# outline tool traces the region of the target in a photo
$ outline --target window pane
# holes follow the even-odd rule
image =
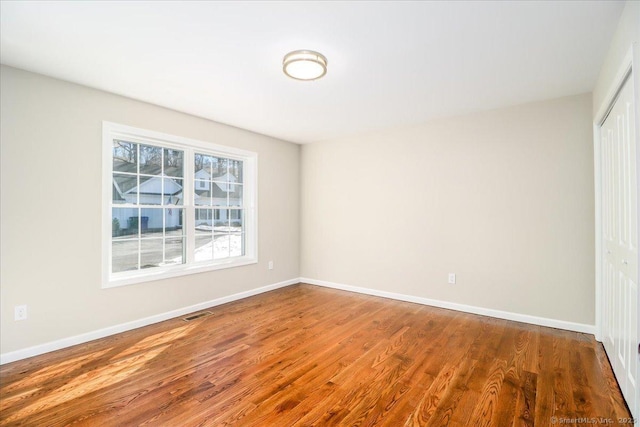
[[[141,237],[146,238],[163,237],[163,209],[157,208],[145,208],[141,210],[140,223]]]
[[[208,181],[200,180],[196,180],[194,183],[195,192],[194,203],[196,205],[211,205],[211,191],[210,193],[211,183]]]
[[[184,152],[179,150],[168,149],[164,149],[164,174],[168,176],[177,177],[183,177],[184,161]]]
[[[225,182],[214,182],[211,184],[212,202],[213,206],[228,206],[228,192],[230,185]]]
[[[113,203],[120,203],[137,204],[137,175],[127,175],[114,173],[112,180],[112,199]]]
[[[210,234],[206,235],[196,235],[195,240],[195,252],[194,257],[196,262],[200,261],[204,261],[213,259],[213,236]]]
[[[136,238],[138,235],[138,208],[112,208],[112,238]]]
[[[230,216],[229,226],[230,226],[229,232],[243,232],[243,226],[244,228],[243,219],[243,210],[233,209],[228,211]]]
[[[163,263],[163,239],[140,239],[140,268],[143,269],[147,268],[156,267]]]
[[[115,182],[112,182],[112,203],[115,204],[123,204],[127,203],[125,199],[123,194],[121,194],[118,190]]]
[[[165,205],[181,205],[183,202],[183,194],[182,190],[183,186],[183,180],[175,178],[164,178],[164,195],[163,200]]]
[[[162,178],[158,177],[140,176],[139,179],[140,184],[138,188],[139,196],[139,203],[145,205],[143,204],[152,205],[158,205],[162,203]]]
[[[243,186],[239,184],[229,184],[229,206],[243,206]]]
[[[113,158],[113,172],[124,172],[137,173],[137,144],[118,140],[113,140],[113,148],[112,152]]]
[[[197,174],[204,168],[205,164],[204,160],[206,156],[202,155],[203,154],[194,153],[194,177],[197,178]]]
[[[138,240],[130,240],[128,241],[114,241],[112,244],[112,272],[114,273],[132,270],[137,270],[138,266]]]
[[[183,220],[184,210],[180,208],[170,208],[164,209],[165,225],[165,237],[172,236],[183,236],[184,232],[182,220]]]
[[[230,257],[244,256],[244,234],[232,234],[229,236],[230,244]]]
[[[165,239],[165,258],[164,265],[182,264],[186,262],[184,254],[185,249],[184,244],[184,238],[180,237],[170,237]]]
[[[222,235],[214,235],[214,259],[221,259],[228,258],[229,256],[230,234],[224,234]]]
[[[214,209],[214,233],[225,233],[229,232],[229,226],[230,214],[228,209]]]
[[[239,160],[229,160],[229,171],[230,177],[229,181],[234,182],[243,183],[243,161]]]
[[[195,229],[196,233],[201,232],[207,233],[211,233],[213,229],[213,213],[211,209],[195,209]]]
[[[139,173],[143,174],[154,175],[160,175],[162,171],[162,149],[158,147],[144,145],[140,145],[140,155],[139,159],[140,165],[140,169]]]
[[[197,179],[201,179],[210,180],[212,176],[211,174],[212,166],[212,157],[202,154],[194,153],[194,169],[195,173],[194,177]]]
[[[226,177],[228,172],[228,164],[229,160],[225,158],[211,157],[211,180],[218,180],[227,181]]]

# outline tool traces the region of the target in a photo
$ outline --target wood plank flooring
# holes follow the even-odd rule
[[[610,419],[616,426],[618,419],[630,417],[601,345],[592,336],[301,284],[209,309],[212,315],[188,322],[176,319],[0,367],[0,425],[53,426],[381,426],[525,426],[580,425],[576,418]]]

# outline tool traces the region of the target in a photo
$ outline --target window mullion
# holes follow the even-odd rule
[[[137,241],[138,245],[138,254],[137,269],[140,270],[142,265],[141,261],[142,255],[142,246],[141,219],[142,211],[141,207],[138,207],[137,211],[137,215],[138,221],[137,219],[138,234],[137,232],[138,237]],[[139,199],[139,194],[138,196],[138,201]]]
[[[161,154],[160,167],[160,181],[161,185],[160,204],[160,209],[162,220],[162,263],[163,265],[166,261],[165,245],[166,239],[166,226],[167,228],[165,213],[166,213],[166,209],[169,204],[165,202],[165,148],[163,147],[160,152]]]
[[[136,190],[137,212],[137,222],[138,250],[138,254],[137,270],[141,270],[142,262],[141,263],[142,253],[142,244],[141,237],[142,239],[141,228],[141,220],[142,210],[140,204],[141,204],[140,191],[141,179],[140,175],[141,153],[140,144],[136,144],[136,149],[137,156],[136,163]]]
[[[194,201],[195,193],[194,189],[195,185],[194,176],[195,173],[194,168],[195,158],[194,160],[195,151],[189,148],[185,150],[184,181],[183,192],[184,190],[183,202],[184,208],[183,225],[186,229],[186,233],[182,233],[186,236],[186,264],[192,264],[195,260],[195,205]]]

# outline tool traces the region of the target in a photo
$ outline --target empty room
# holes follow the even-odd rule
[[[401,426],[473,426],[636,425],[640,416],[640,323],[638,206],[640,117],[640,1],[4,1],[0,5],[0,426]]]

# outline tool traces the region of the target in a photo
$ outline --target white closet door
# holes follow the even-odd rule
[[[627,78],[609,114],[601,128],[602,202],[602,264],[604,345],[625,398],[634,416],[640,416],[640,393],[638,381],[639,352],[638,307],[639,303],[638,286],[638,213],[637,209],[638,187],[634,104],[631,78]]]

